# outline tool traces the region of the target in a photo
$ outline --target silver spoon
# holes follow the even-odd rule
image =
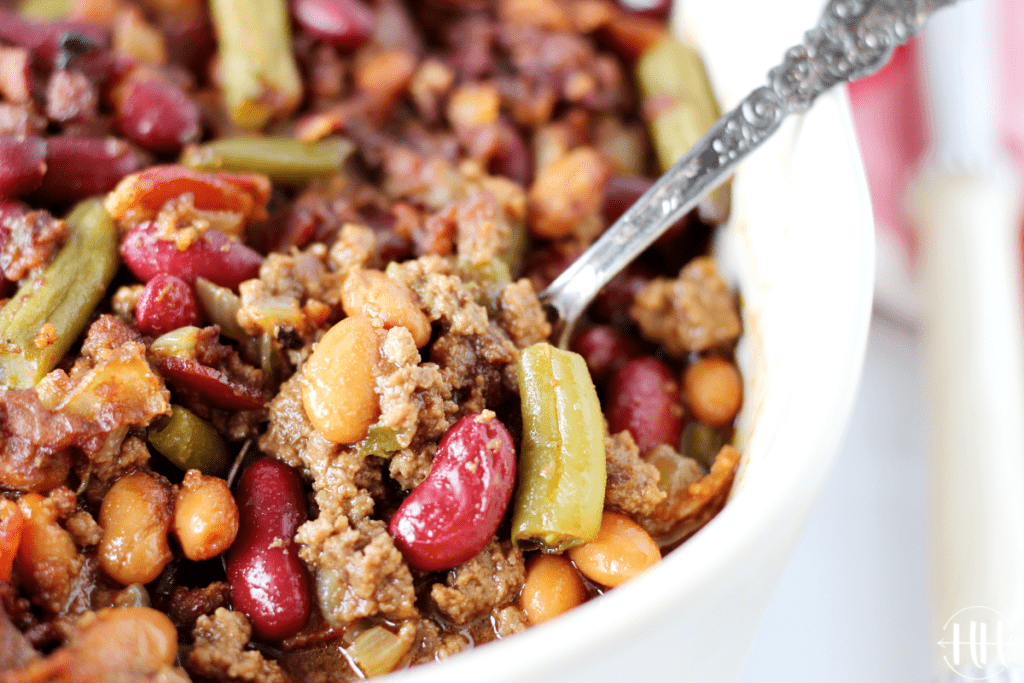
[[[804,42],[787,50],[783,63],[769,71],[767,85],[755,89],[734,109],[721,117],[695,146],[667,172],[582,255],[541,293],[541,299],[555,314],[553,337],[560,347],[566,347],[578,319],[599,290],[705,196],[726,180],[738,164],[779,128],[787,114],[806,112],[818,96],[836,85],[866,76],[884,66],[895,48],[920,31],[930,13],[954,0],[830,0],[818,24],[805,34]]]

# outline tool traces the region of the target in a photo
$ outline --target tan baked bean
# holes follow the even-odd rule
[[[350,316],[363,315],[381,320],[385,329],[402,326],[409,330],[418,348],[425,346],[431,337],[430,322],[420,308],[414,303],[413,294],[408,286],[389,277],[383,271],[357,268],[350,272],[346,278],[342,287],[342,303],[346,314]]]
[[[70,534],[59,523],[58,513],[54,502],[37,493],[27,493],[16,503],[24,520],[16,560],[19,575],[26,586],[33,595],[33,599],[51,611],[58,612],[65,608],[73,586],[72,580],[82,567],[83,561]]]
[[[72,680],[108,680],[112,671],[123,675],[125,680],[141,678],[174,664],[178,651],[177,632],[171,620],[163,613],[147,607],[105,608],[83,618],[79,625],[81,629],[72,639],[76,676]]]
[[[492,83],[467,83],[456,88],[451,94],[447,108],[448,119],[456,129],[460,127],[469,128],[493,124],[497,120],[500,110],[501,98],[497,87]]]
[[[539,554],[531,558],[526,567],[526,578],[519,598],[521,607],[526,614],[531,624],[537,624],[555,617],[581,604],[587,599],[587,592],[583,579],[567,557],[560,555]]]
[[[683,379],[683,388],[684,398],[693,415],[703,423],[715,428],[730,425],[742,406],[743,388],[741,375],[734,364],[723,358],[709,356],[701,358],[686,368]]]
[[[380,408],[375,386],[376,368],[380,361],[380,349],[383,333],[373,325],[369,317],[357,315],[344,319],[331,328],[317,345],[304,367],[301,382],[303,402],[307,415],[315,428],[325,438],[336,443],[347,444],[359,441],[365,437],[370,426],[379,416]]]
[[[197,561],[212,558],[227,550],[233,542],[239,529],[239,509],[226,481],[218,477],[203,475],[199,470],[189,469],[176,496],[173,526],[183,552],[188,559]]]
[[[172,557],[167,537],[172,521],[172,492],[168,483],[156,475],[137,470],[118,479],[105,496],[101,505],[99,520],[103,533],[98,549],[101,567],[113,579],[124,585],[135,583],[147,584],[157,577]]]
[[[629,517],[617,512],[605,510],[597,537],[593,541],[567,550],[570,558],[582,574],[594,582],[610,587],[618,586],[657,563],[661,558],[660,550],[649,534]]]
[[[610,175],[610,164],[602,155],[592,148],[584,146],[575,149],[541,169],[528,192],[528,227],[535,236],[546,239],[556,239],[569,235],[601,207],[605,185]]]

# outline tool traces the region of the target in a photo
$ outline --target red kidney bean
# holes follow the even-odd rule
[[[202,277],[224,287],[236,289],[241,282],[256,277],[263,260],[261,255],[239,241],[232,240],[222,232],[212,229],[208,230],[184,250],[179,249],[175,242],[157,238],[155,224],[145,221],[132,229],[125,237],[121,246],[121,253],[130,270],[142,281],[147,282],[160,274],[174,274],[190,284],[194,283],[197,277]]]
[[[265,205],[271,190],[269,178],[256,174],[213,173],[198,171],[179,165],[156,165],[124,179],[106,199],[105,206],[113,218],[120,219],[134,211],[150,212],[155,213],[169,200],[186,193],[192,193],[196,208],[207,210],[224,210],[239,213],[250,219],[265,218]]]
[[[68,205],[89,197],[104,193],[113,189],[122,178],[137,171],[147,163],[146,155],[129,143],[115,138],[89,138],[73,136],[55,136],[47,139],[47,171],[40,186],[32,195],[33,199],[51,205]]]
[[[214,406],[232,410],[255,410],[263,408],[266,402],[264,396],[254,388],[234,382],[224,373],[214,368],[204,365],[193,359],[176,356],[168,356],[155,360],[162,375],[176,388],[192,391]]]
[[[147,283],[136,305],[136,317],[138,321],[138,329],[145,334],[157,336],[178,328],[197,324],[199,316],[195,295],[190,285],[179,277],[169,274],[159,274]]]
[[[374,27],[374,16],[368,7],[358,0],[292,0],[291,4],[292,12],[298,24],[311,36],[329,43],[344,50],[354,50],[364,44],[371,37]]]
[[[533,283],[537,291],[544,289],[575,261],[582,252],[582,245],[573,240],[554,242],[543,248],[530,250],[526,257],[523,270],[526,275]]]
[[[153,78],[137,80],[131,85],[117,112],[117,125],[130,140],[146,150],[160,154],[177,153],[184,144],[197,140],[201,134],[200,111],[197,105],[175,84]]]
[[[216,39],[212,24],[205,11],[196,17],[187,16],[179,17],[165,16],[161,18],[161,27],[167,38],[167,45],[169,60],[184,67],[189,71],[200,78],[206,75],[206,67],[217,46]]]
[[[649,283],[652,276],[634,267],[617,274],[600,292],[595,303],[595,311],[606,319],[611,320],[621,319],[628,311],[631,306],[636,295]]]
[[[249,466],[239,479],[235,493],[240,515],[239,531],[227,557],[227,576],[234,606],[247,615],[252,622],[255,636],[269,640],[282,640],[295,634],[304,626],[311,612],[312,602],[311,583],[307,568],[299,557],[294,537],[298,527],[306,521],[305,496],[299,474],[286,464],[271,458],[262,458]]]
[[[654,180],[640,176],[632,176],[618,175],[612,177],[605,186],[602,210],[606,225],[610,226],[654,184]],[[687,220],[683,217],[661,235],[653,246],[658,249],[674,250],[678,248],[676,241],[679,236],[686,226]]]
[[[26,19],[11,11],[0,7],[0,42],[11,44],[28,50],[32,56],[34,64],[41,64],[51,69],[71,68],[84,74],[93,82],[103,82],[111,76],[115,60],[114,55],[108,48],[109,44],[108,33],[104,28],[90,22],[74,20],[70,21],[37,22]]]
[[[447,570],[475,556],[484,548],[494,535],[508,506],[515,483],[516,455],[512,439],[505,427],[491,414],[484,413],[465,416],[449,429],[440,442],[429,476],[410,493],[390,521],[389,531],[410,565],[425,571]]]
[[[665,36],[668,30],[663,21],[635,12],[619,12],[597,32],[599,37],[627,63],[631,63],[640,58],[644,53]]]
[[[580,332],[571,342],[571,350],[579,354],[585,359],[592,378],[596,383],[602,381],[629,359],[637,355],[640,350],[638,341],[618,331],[615,327],[608,325],[597,325]]]
[[[0,197],[0,223],[9,218],[16,218],[24,215],[31,210],[28,206],[18,201]]]
[[[529,187],[533,177],[533,160],[531,152],[520,133],[511,123],[503,119],[498,124],[500,140],[500,146],[497,152],[490,160],[489,172],[507,177],[515,181],[522,187]]]
[[[672,0],[617,0],[618,4],[624,9],[631,12],[657,19],[664,19],[670,12],[672,5]]]
[[[35,136],[22,137],[11,135],[0,135],[0,197],[16,197],[24,195],[36,189],[41,183],[47,168],[46,159],[47,144],[43,138]]]
[[[85,21],[69,21],[37,22],[24,18],[14,11],[0,7],[0,40],[29,50],[34,56],[43,60],[51,66],[64,53],[70,52],[84,54],[106,46],[108,42],[107,32],[101,27]]]
[[[625,429],[629,429],[642,454],[660,444],[667,444],[678,449],[683,425],[683,410],[679,384],[673,371],[664,363],[650,356],[628,360],[612,376],[608,389],[606,412],[611,433],[617,433]]]
[[[602,212],[607,225],[611,225],[655,183],[652,179],[640,176],[613,175],[605,185]]]

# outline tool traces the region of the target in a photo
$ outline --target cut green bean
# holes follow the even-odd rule
[[[147,439],[154,448],[181,470],[196,469],[207,475],[217,475],[223,473],[231,462],[231,457],[227,448],[217,431],[207,422],[190,411],[178,405],[172,405],[172,415],[159,417],[147,430]]]
[[[721,113],[701,58],[695,49],[668,35],[646,52],[637,64],[637,78],[644,102],[650,104],[654,114],[648,125],[652,140],[662,170],[666,171],[691,149],[719,118]],[[730,189],[726,183],[699,206],[701,216],[718,224],[728,217]]]
[[[34,386],[57,365],[86,327],[96,306],[104,295],[118,268],[118,236],[110,216],[98,200],[89,200],[80,204],[68,215],[69,239],[43,273],[22,286],[0,311],[0,386],[7,388],[28,388]]]
[[[237,314],[241,306],[240,298],[231,289],[217,285],[203,277],[197,277],[195,284],[195,291],[204,311],[212,323],[220,326],[221,334],[237,341],[247,341],[251,336],[238,323]]]
[[[267,137],[250,136],[221,139],[201,145],[187,147],[182,155],[181,163],[194,169],[209,171],[252,172],[267,175],[274,183],[299,184],[336,173],[354,149],[353,142],[343,138],[328,138],[314,142],[305,142],[289,137]]]
[[[506,264],[509,272],[517,272],[527,251],[529,236],[525,220],[511,220],[510,225],[511,229],[509,245],[507,249],[500,255],[501,260]]]
[[[694,422],[689,425],[684,433],[683,440],[683,454],[693,459],[702,465],[705,469],[709,469],[713,463],[715,458],[726,440],[723,434],[709,426]]]
[[[512,539],[517,546],[558,552],[594,539],[600,527],[606,482],[605,431],[599,399],[582,356],[541,343],[529,347],[522,352],[518,367],[518,375],[523,421],[523,436],[518,469],[519,480],[512,520]]]
[[[196,349],[202,330],[194,326],[185,326],[166,333],[155,339],[150,345],[149,352],[159,358],[178,357],[182,358],[195,359],[196,355]]]
[[[24,0],[18,6],[18,13],[23,17],[31,19],[46,21],[53,21],[64,19],[68,14],[74,3],[74,0]]]
[[[374,455],[383,458],[389,458],[402,447],[393,428],[384,426],[375,426],[370,429],[366,437],[359,443],[358,447],[360,456],[365,457],[369,455]]]
[[[221,81],[230,116],[239,126],[248,130],[262,129],[271,120],[284,117],[295,109],[302,97],[302,84],[292,51],[287,4],[285,0],[210,0],[210,10],[220,49]]]

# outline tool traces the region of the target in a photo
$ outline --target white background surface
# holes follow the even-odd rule
[[[862,380],[849,428],[826,485],[777,590],[753,646],[741,683],[918,683],[934,679],[937,648],[930,624],[927,440],[924,421],[925,399],[918,337],[914,330],[874,317]]]

